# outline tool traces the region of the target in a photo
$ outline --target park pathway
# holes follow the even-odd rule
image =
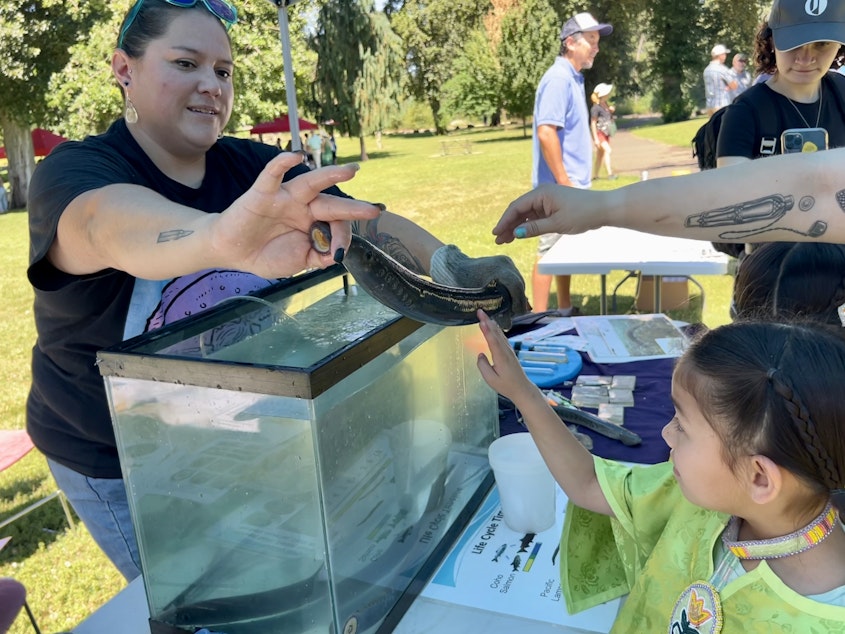
[[[614,170],[618,175],[635,176],[640,177],[642,171],[648,171],[650,178],[668,176],[678,173],[694,172],[698,171],[697,162],[692,156],[691,147],[684,148],[669,145],[635,136],[632,131],[623,129],[618,131],[611,140],[612,152],[612,161]]]

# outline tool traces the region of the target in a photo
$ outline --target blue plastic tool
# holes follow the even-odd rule
[[[537,342],[531,349],[520,348],[516,353],[519,361],[529,379],[539,387],[546,388],[561,385],[566,381],[576,376],[582,368],[582,359],[580,353],[565,346],[544,347],[541,342]]]

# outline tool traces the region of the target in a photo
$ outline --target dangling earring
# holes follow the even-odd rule
[[[134,105],[128,97],[127,99],[125,111],[125,121],[132,124],[137,123],[138,119],[138,114],[136,109]]]
[[[133,104],[129,98],[127,93],[125,112],[125,118],[126,122],[134,124],[138,122],[138,113]],[[129,81],[124,81],[124,86],[128,88],[129,84]]]

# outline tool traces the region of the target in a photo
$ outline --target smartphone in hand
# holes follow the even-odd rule
[[[825,128],[791,128],[784,131],[781,135],[781,153],[785,154],[790,153],[813,152],[821,150],[826,150],[828,146],[828,134]]]

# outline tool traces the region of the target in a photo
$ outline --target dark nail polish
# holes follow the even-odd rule
[[[341,247],[336,250],[334,254],[334,261],[337,263],[341,263],[343,260],[345,254],[345,250]]]

